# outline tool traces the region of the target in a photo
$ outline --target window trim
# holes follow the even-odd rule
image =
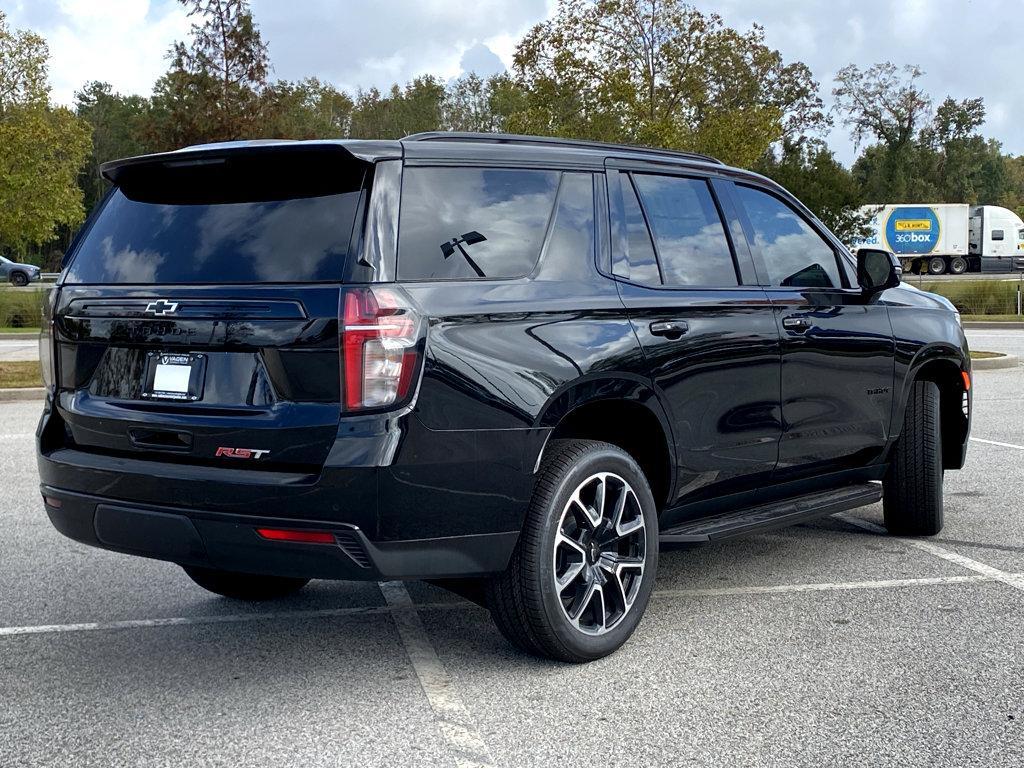
[[[772,283],[770,279],[766,261],[761,249],[757,246],[752,224],[745,206],[737,193],[735,197],[735,205],[756,269],[761,287],[766,289],[789,290],[843,291],[860,290],[852,284],[841,253],[834,236],[818,224],[815,218],[807,216],[803,206],[795,199],[789,200],[777,190],[754,179],[737,178],[730,180],[735,187],[747,187],[771,196],[789,209],[804,222],[832,251],[840,279],[841,285],[832,287],[810,286],[784,286]]]
[[[579,168],[567,168],[562,165],[539,166],[494,164],[481,160],[481,162],[440,162],[435,160],[417,162],[407,161],[403,162],[398,207],[398,225],[395,237],[395,281],[404,284],[419,284],[442,283],[451,284],[466,283],[526,281],[533,277],[540,267],[551,233],[552,225],[557,211],[564,175],[568,173],[588,173],[595,175],[596,171]],[[558,175],[552,207],[548,217],[536,259],[528,272],[519,275],[495,277],[417,278],[407,278],[400,275],[401,263],[400,250],[403,206],[402,201],[407,168],[441,168],[449,170],[470,168],[481,169],[517,170],[538,172],[549,171]],[[595,238],[597,228],[595,219]]]

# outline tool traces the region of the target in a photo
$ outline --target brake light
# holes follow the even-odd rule
[[[424,323],[420,314],[414,309],[410,300],[396,287],[374,287],[349,288],[343,295],[341,341],[343,406],[347,412],[384,408],[402,403],[410,394],[416,372]]]
[[[43,383],[45,388],[52,392],[56,379],[55,362],[54,357],[53,320],[54,308],[58,289],[54,287],[48,290],[43,300],[41,311],[41,330],[39,340],[39,358]]]

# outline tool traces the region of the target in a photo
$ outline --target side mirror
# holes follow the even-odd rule
[[[873,296],[887,289],[899,286],[901,281],[902,270],[898,259],[894,254],[886,250],[874,248],[861,248],[857,250],[857,264],[858,282],[867,297]]]

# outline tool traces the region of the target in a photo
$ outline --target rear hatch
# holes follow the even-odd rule
[[[66,444],[83,451],[170,461],[311,472],[320,470],[336,437],[340,415],[339,300],[348,265],[361,246],[361,225],[372,165],[356,159],[338,144],[213,149],[194,153],[172,153],[107,166],[105,173],[116,185],[70,255],[53,310],[58,410],[65,423]]]

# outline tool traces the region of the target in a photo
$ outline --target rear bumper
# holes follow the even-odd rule
[[[336,522],[230,514],[134,504],[42,485],[43,496],[60,504],[45,503],[46,512],[56,529],[69,538],[88,545],[139,556],[230,571],[307,578],[358,580],[411,579],[435,579],[488,575],[504,570],[518,538],[518,531],[499,533],[373,543],[358,526]],[[329,544],[294,543],[266,540],[256,532],[260,527],[330,531],[335,541]]]

